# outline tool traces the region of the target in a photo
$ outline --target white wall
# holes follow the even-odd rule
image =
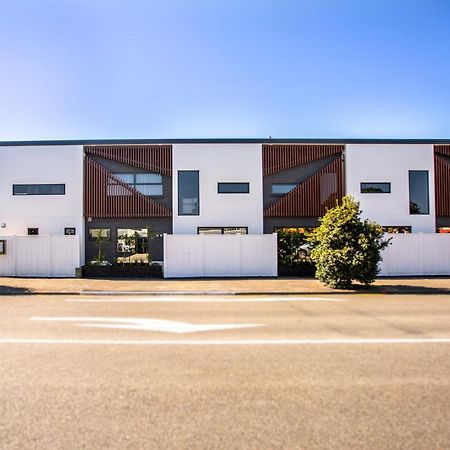
[[[248,227],[248,234],[263,234],[263,199],[262,176],[262,148],[260,144],[175,144],[173,148],[173,234],[197,234],[197,227],[210,226]],[[200,216],[178,216],[178,210],[178,170],[199,170],[200,200]],[[217,194],[217,182],[250,182],[250,194]]]
[[[345,167],[346,193],[354,196],[360,203],[364,217],[375,221],[384,226],[412,226],[412,232],[435,232],[435,210],[433,146],[428,144],[352,144],[346,146],[345,155]],[[429,170],[429,200],[430,210],[428,215],[409,215],[409,170]],[[391,194],[360,193],[360,182],[391,182]]]
[[[164,278],[183,277],[230,277],[253,276],[277,276],[277,234],[245,235],[171,235],[164,234]]]
[[[0,224],[6,224],[5,228],[0,228],[0,234],[7,236],[17,235],[22,236],[27,234],[27,228],[39,228],[39,235],[64,235],[64,227],[76,227],[76,232],[80,237],[80,252],[83,264],[84,262],[83,182],[83,146],[66,146],[56,145],[54,146],[22,146],[0,147]],[[67,194],[42,196],[36,195],[28,196],[12,195],[12,184],[65,184]]]
[[[0,276],[21,276],[44,277],[75,277],[75,268],[80,267],[80,251],[79,253],[80,240],[79,236],[55,236],[2,236],[0,239],[6,241],[6,254],[0,254]]]
[[[430,233],[418,233],[414,234],[401,234],[387,235],[392,238],[391,245],[386,248],[382,253],[383,260],[380,265],[380,275],[389,276],[430,275],[450,275],[450,235],[446,234]]]

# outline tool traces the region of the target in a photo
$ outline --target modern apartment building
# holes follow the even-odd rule
[[[352,194],[360,203],[364,216],[378,222],[392,233],[433,233],[450,230],[450,141],[418,140],[404,140],[200,139],[175,139],[171,140],[8,142],[0,142],[0,242],[6,250],[8,239],[14,236],[78,236],[78,266],[99,257],[98,239],[100,235],[102,259],[112,262],[129,262],[131,249],[136,262],[146,263],[148,251],[154,261],[163,261],[163,235],[256,235],[271,234],[282,228],[304,228],[317,226],[319,218],[345,194]],[[4,255],[0,255],[0,275],[10,274],[11,269],[1,271]]]

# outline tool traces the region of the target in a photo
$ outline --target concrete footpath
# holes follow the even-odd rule
[[[369,288],[357,288],[349,291],[335,290],[325,287],[318,281],[312,278],[238,279],[120,279],[34,278],[22,278],[0,277],[0,295],[24,295],[29,294],[58,295],[129,294],[133,295],[192,294],[208,294],[247,295],[251,294],[272,295],[313,294],[319,295],[332,294],[355,294],[450,294],[450,277],[419,278],[380,278]]]

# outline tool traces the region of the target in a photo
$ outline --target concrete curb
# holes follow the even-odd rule
[[[210,296],[214,295],[225,296],[297,296],[301,295],[312,296],[345,295],[434,295],[450,294],[450,289],[429,287],[411,288],[407,286],[399,287],[390,287],[376,288],[368,290],[356,290],[344,291],[340,290],[332,291],[295,291],[291,292],[269,291],[200,291],[91,291],[87,290],[75,291],[29,291],[19,292],[16,290],[0,290],[0,296],[82,296],[116,296],[120,295],[127,296],[169,296],[179,295],[188,296],[201,295]]]

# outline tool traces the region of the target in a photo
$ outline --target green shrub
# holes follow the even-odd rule
[[[389,245],[389,240],[383,240],[383,229],[379,224],[366,220],[361,220],[360,215],[359,203],[350,196],[344,196],[341,204],[328,211],[320,221],[320,226],[314,230],[308,239],[314,247],[311,253],[311,259],[316,265],[316,278],[326,285],[333,288],[350,289],[354,280],[367,286],[373,283],[379,271],[378,265],[381,260],[381,251]]]

